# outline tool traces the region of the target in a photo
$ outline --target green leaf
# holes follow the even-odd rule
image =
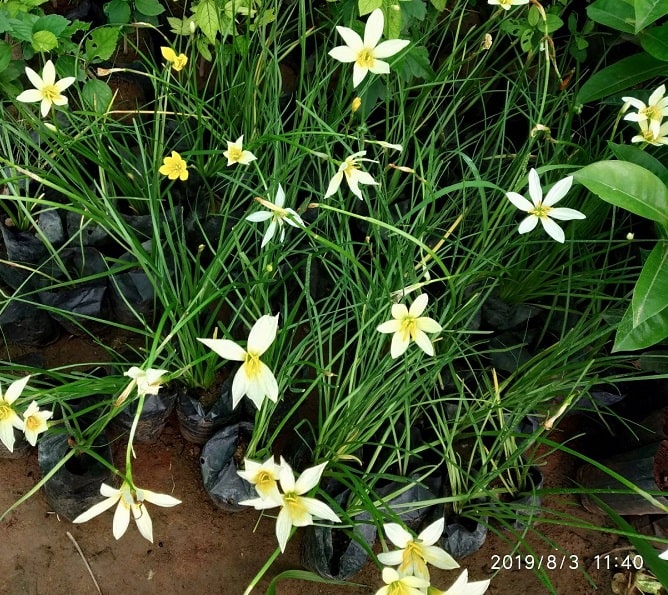
[[[402,12],[400,9],[396,9],[396,5],[395,0],[384,0],[383,6],[383,10],[385,17],[385,24],[384,31],[386,39],[394,39],[399,37],[403,25]]]
[[[441,12],[444,11],[447,5],[447,0],[431,0],[431,3],[437,11]]]
[[[619,31],[632,34],[635,32],[635,13],[633,7],[623,0],[597,0],[589,5],[586,10],[588,17],[593,21]]]
[[[126,24],[130,22],[131,16],[131,10],[129,0],[112,0],[104,5],[104,11],[110,24]]]
[[[188,17],[179,18],[177,17],[167,17],[167,21],[170,27],[171,32],[177,35],[185,35],[183,36],[191,35],[190,24],[192,22],[194,22],[192,18]]]
[[[217,34],[220,30],[220,22],[217,8],[214,0],[202,0],[197,6],[195,13],[195,20],[209,42],[213,45],[215,44]]]
[[[298,570],[288,570],[280,573],[273,578],[266,591],[266,595],[276,595],[276,588],[278,583],[283,580],[292,580],[307,581],[341,586],[351,588],[360,587],[364,586],[362,584],[332,579],[324,578],[310,571]]]
[[[631,305],[630,305],[619,323],[612,352],[623,351],[632,351],[652,346],[657,344],[668,337],[668,308],[664,308],[661,312],[634,327],[633,324],[633,310]]]
[[[401,53],[400,57],[392,64],[392,68],[402,80],[409,82],[416,78],[429,80],[433,78],[434,73],[430,63],[428,51],[425,46],[418,46],[410,45],[406,51]]]
[[[199,53],[205,61],[212,62],[213,58],[211,51],[207,42],[203,37],[198,37],[196,41],[197,48]]]
[[[94,30],[85,43],[85,59],[90,62],[98,60],[102,61],[107,60],[112,56],[116,49],[120,31],[120,27],[105,26]]]
[[[633,315],[633,327],[637,326],[646,320],[656,315],[668,306],[668,241],[660,240],[651,252],[644,265],[635,288],[632,301]]]
[[[633,145],[618,144],[608,141],[608,147],[616,158],[621,161],[626,161],[634,163],[648,170],[661,179],[663,183],[668,185],[668,168],[662,164],[659,160],[647,152]]]
[[[374,10],[378,8],[382,7],[383,0],[358,0],[358,8],[360,16],[363,16],[370,13]]]
[[[554,14],[548,13],[546,16],[546,25],[547,33],[551,34],[555,32],[561,28],[564,24],[564,22],[561,18]]]
[[[55,49],[58,45],[58,39],[51,31],[42,30],[34,33],[32,37],[31,44],[36,52],[45,53]]]
[[[5,71],[9,65],[11,61],[12,55],[12,49],[10,44],[4,41],[0,41],[0,72]]]
[[[639,37],[641,45],[646,52],[658,59],[664,61],[668,61],[668,23],[666,23],[659,27],[653,27],[642,32]]]
[[[61,36],[65,31],[69,23],[67,19],[60,15],[52,14],[50,15],[42,16],[33,24],[33,31],[39,31],[43,30],[51,32],[57,37]]]
[[[423,0],[409,0],[407,1],[402,1],[399,6],[404,15],[405,16],[422,22],[425,18],[427,13],[427,7]]]
[[[583,185],[606,202],[614,205],[668,227],[668,187],[656,176],[646,169],[636,164],[624,161],[600,161],[587,166],[574,173],[575,180]]]
[[[106,112],[112,103],[113,95],[111,88],[104,82],[98,79],[88,79],[84,85],[81,93],[82,99],[85,105],[94,112],[98,114],[102,114]]]
[[[16,40],[29,42],[32,38],[34,24],[39,18],[37,15],[21,14],[19,19],[10,19],[11,28],[9,31],[10,35]]]
[[[655,22],[662,17],[668,14],[668,0],[635,0],[635,18],[636,22],[635,27],[635,33],[639,32],[647,26]]]
[[[582,104],[606,97],[626,90],[638,84],[655,77],[665,77],[666,69],[666,63],[646,53],[642,52],[620,60],[616,63],[594,74],[582,87],[578,93],[575,103]]]
[[[152,16],[156,16],[162,14],[165,10],[165,9],[158,0],[135,0],[135,10],[143,15]]]

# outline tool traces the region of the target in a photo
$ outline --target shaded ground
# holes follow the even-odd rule
[[[169,510],[150,505],[155,543],[151,544],[140,536],[133,522],[119,542],[111,535],[113,512],[106,513],[85,524],[76,526],[52,513],[42,491],[11,513],[0,526],[0,595],[53,595],[68,594],[95,595],[98,591],[68,532],[80,546],[102,593],[169,594],[173,593],[241,595],[246,586],[276,548],[273,521],[265,517],[258,523],[258,513],[252,510],[228,514],[216,507],[203,488],[199,468],[199,448],[182,439],[176,421],[173,417],[156,445],[137,445],[134,477],[138,485],[163,493],[171,493],[184,503]],[[557,551],[530,531],[528,539],[537,555],[576,554],[580,570],[550,570],[546,571],[560,595],[610,594],[612,571],[596,568],[594,557],[626,544],[612,535],[538,522],[534,527],[561,549]],[[506,534],[490,535],[482,550],[461,561],[474,580],[493,578],[488,594],[538,594],[548,592],[531,570],[516,568],[495,572],[492,568],[493,555],[510,554],[513,545]],[[40,480],[34,452],[25,460],[0,460],[0,511],[4,511]],[[281,583],[277,591],[281,595],[373,594],[382,584],[379,571],[370,562],[354,580],[368,586],[355,589],[294,581]],[[574,461],[559,453],[548,458],[544,471],[546,488],[569,486],[575,474]],[[575,514],[601,526],[609,526],[606,517],[585,512],[574,498],[545,501],[550,508]],[[268,578],[286,569],[299,568],[299,533],[269,571]],[[68,358],[86,346],[76,340],[54,347],[57,358]],[[433,582],[442,588],[451,585],[459,571],[434,571]],[[269,580],[264,580],[255,592],[264,594]],[[116,461],[123,460],[123,445],[119,444]]]

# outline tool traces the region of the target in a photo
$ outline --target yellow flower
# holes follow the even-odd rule
[[[32,446],[36,445],[37,438],[38,434],[45,432],[48,428],[47,420],[51,418],[53,414],[53,411],[40,410],[36,401],[32,401],[26,410],[23,415],[24,419],[24,433],[27,440]]]
[[[164,158],[163,164],[160,168],[158,172],[166,176],[171,180],[176,180],[177,178],[183,181],[188,180],[189,173],[187,170],[187,164],[177,151],[172,151],[171,157],[169,156]]]
[[[35,88],[24,91],[15,98],[21,102],[25,102],[29,103],[41,101],[41,115],[45,118],[48,114],[52,105],[61,106],[68,104],[68,98],[61,94],[64,90],[75,82],[75,77],[66,77],[57,81],[55,80],[56,74],[55,68],[51,60],[45,63],[41,78],[33,69],[26,67],[25,69],[26,75]]]
[[[228,159],[227,165],[229,166],[238,163],[245,165],[247,165],[257,158],[252,152],[243,149],[243,134],[235,142],[227,141],[228,147],[227,151],[223,151],[223,155]]]
[[[162,56],[171,64],[173,69],[178,72],[182,70],[188,61],[188,57],[182,53],[177,55],[173,49],[168,47],[162,47],[160,48]]]
[[[351,109],[352,113],[354,113],[358,111],[361,106],[362,102],[361,98],[356,96],[352,102]]]

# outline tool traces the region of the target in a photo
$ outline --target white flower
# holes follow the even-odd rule
[[[237,471],[238,475],[250,483],[254,486],[261,499],[268,500],[280,501],[280,495],[278,488],[279,475],[281,467],[275,463],[273,455],[263,463],[261,463],[248,459],[244,459],[245,470],[241,471]]]
[[[363,199],[359,184],[372,185],[379,185],[368,172],[360,171],[358,162],[365,161],[376,162],[373,160],[362,157],[366,155],[366,151],[360,151],[348,157],[341,163],[337,172],[330,181],[326,192],[324,198],[328,198],[337,192],[344,176],[351,191],[361,200]]]
[[[0,387],[0,440],[10,452],[13,452],[13,448],[15,440],[14,433],[14,428],[24,431],[24,422],[14,409],[12,405],[21,394],[30,378],[29,375],[11,383],[4,395]]]
[[[68,104],[68,98],[61,94],[64,90],[75,82],[75,77],[66,77],[56,82],[56,73],[54,65],[50,59],[44,65],[41,78],[34,70],[29,67],[25,68],[26,75],[35,88],[24,91],[16,97],[18,101],[30,103],[41,101],[41,115],[45,118],[48,114],[52,105],[61,106]]]
[[[249,335],[246,350],[230,340],[224,339],[197,339],[225,359],[243,362],[234,377],[232,386],[233,408],[235,408],[243,396],[247,395],[259,410],[265,397],[276,403],[278,396],[278,387],[276,379],[269,367],[260,360],[260,356],[269,348],[276,336],[279,316],[264,315],[258,319],[252,328]]]
[[[133,366],[123,375],[133,379],[124,390],[115,402],[115,406],[118,406],[126,400],[135,387],[139,396],[150,394],[151,395],[157,395],[164,381],[163,377],[167,372],[167,370],[155,369],[150,368],[146,370]]]
[[[427,527],[415,538],[399,524],[393,523],[384,524],[384,531],[391,542],[401,549],[378,554],[378,560],[385,566],[398,566],[398,572],[403,575],[410,575],[419,577],[429,581],[430,575],[426,564],[428,563],[438,568],[446,570],[458,568],[459,564],[443,549],[434,545],[438,540],[443,532],[445,523],[442,517]]]
[[[427,592],[429,595],[483,595],[487,590],[489,588],[490,580],[477,581],[468,583],[468,572],[465,568],[460,575],[447,591],[441,591],[430,586]]]
[[[229,166],[238,163],[246,165],[257,159],[255,155],[249,151],[243,149],[243,134],[234,142],[227,141],[228,149],[222,153],[228,160],[227,165]]]
[[[642,120],[638,122],[641,131],[640,134],[635,136],[631,140],[631,142],[646,142],[652,145],[657,146],[668,144],[668,121],[661,125],[655,130],[647,120]]]
[[[538,174],[533,167],[529,173],[529,192],[532,202],[516,192],[507,192],[506,196],[515,207],[530,214],[520,224],[518,230],[520,234],[528,233],[535,228],[539,220],[547,233],[555,240],[561,243],[565,241],[564,231],[552,219],[562,220],[585,219],[585,215],[577,210],[566,208],[554,208],[553,206],[567,194],[573,182],[573,177],[569,176],[556,183],[549,191],[544,200],[543,193]]]
[[[36,401],[32,401],[26,410],[23,414],[24,420],[24,433],[27,440],[32,446],[36,445],[37,438],[38,434],[44,432],[48,429],[47,420],[53,416],[53,411],[40,410]]]
[[[285,194],[280,183],[279,185],[274,204],[259,197],[255,197],[257,201],[270,211],[261,211],[247,216],[246,220],[257,223],[266,221],[272,219],[264,235],[261,245],[262,249],[274,236],[278,227],[282,230],[278,240],[282,243],[285,237],[285,229],[283,226],[285,222],[294,227],[303,227],[304,223],[300,216],[291,208],[283,208],[285,201]]]
[[[411,341],[415,341],[422,350],[429,355],[434,356],[433,345],[425,333],[436,333],[441,331],[442,327],[433,319],[421,316],[428,304],[428,294],[422,294],[415,299],[409,310],[404,304],[393,304],[391,312],[394,319],[380,324],[376,330],[382,333],[394,333],[391,345],[391,358],[397,358],[403,354]]]
[[[625,115],[624,120],[636,122],[649,122],[649,128],[655,137],[660,136],[659,131],[661,122],[664,117],[668,116],[668,96],[665,96],[666,90],[665,83],[656,89],[650,96],[647,104],[633,97],[623,97],[622,100],[635,108],[639,111]]]
[[[119,490],[104,483],[101,484],[100,493],[107,498],[96,504],[73,520],[74,523],[83,523],[114,506],[118,502],[113,521],[113,535],[117,540],[123,536],[129,524],[131,513],[142,536],[153,543],[152,523],[144,502],[148,502],[163,507],[171,507],[181,503],[181,501],[171,496],[137,488],[133,488],[125,481]]]
[[[240,504],[252,506],[258,510],[262,510],[282,506],[276,521],[276,534],[280,549],[284,552],[292,527],[301,527],[313,524],[313,517],[340,523],[340,519],[328,505],[314,498],[303,496],[317,486],[328,462],[304,470],[296,481],[290,465],[281,457],[279,477],[282,494],[279,494],[279,499],[265,499],[259,498],[240,502]]]
[[[488,0],[488,5],[497,5],[505,10],[509,10],[512,5],[519,5],[528,4],[530,0]]]
[[[429,586],[429,582],[422,578],[415,576],[405,576],[398,572],[393,568],[385,567],[382,572],[382,578],[385,585],[378,590],[375,595],[424,595],[425,591]]]
[[[379,7],[371,13],[366,23],[363,40],[355,31],[347,27],[337,26],[336,28],[346,45],[333,48],[328,54],[333,58],[344,63],[353,62],[353,89],[359,85],[369,71],[375,74],[386,74],[390,72],[389,63],[380,60],[394,55],[411,43],[407,40],[393,39],[379,43],[384,27],[384,16],[382,11]]]
[[[667,550],[659,554],[659,558],[664,560],[668,560],[668,550]]]

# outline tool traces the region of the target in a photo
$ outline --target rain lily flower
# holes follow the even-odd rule
[[[263,463],[261,463],[248,459],[244,459],[245,470],[241,471],[237,471],[238,475],[250,483],[254,486],[261,499],[268,500],[280,501],[280,494],[278,488],[279,475],[281,466],[275,463],[273,455]]]
[[[651,123],[646,120],[642,120],[638,122],[641,131],[640,134],[635,136],[631,140],[631,142],[646,142],[652,145],[657,146],[668,144],[668,121],[659,126],[655,130]]]
[[[371,13],[366,23],[363,40],[354,30],[337,25],[336,29],[343,39],[346,45],[333,48],[328,54],[333,58],[344,63],[354,63],[353,70],[353,88],[357,87],[366,76],[369,71],[375,74],[386,74],[390,72],[389,64],[380,59],[391,57],[406,47],[410,42],[406,40],[393,39],[379,43],[384,27],[384,16],[382,11],[379,7]]]
[[[0,387],[0,440],[9,451],[13,453],[13,448],[15,440],[14,433],[14,428],[24,431],[24,422],[19,416],[12,406],[14,402],[22,393],[30,378],[29,375],[11,383],[4,395]]]
[[[169,47],[161,47],[160,49],[163,57],[167,62],[171,64],[173,69],[178,72],[182,70],[187,63],[188,59],[186,55],[182,53],[177,55],[173,49]]]
[[[549,191],[544,200],[543,193],[538,174],[532,167],[528,176],[530,201],[516,192],[507,192],[506,196],[515,207],[530,214],[519,225],[518,232],[522,235],[533,230],[540,221],[547,234],[555,240],[561,243],[565,241],[564,231],[552,219],[567,221],[575,219],[586,219],[585,215],[577,210],[566,208],[554,208],[553,206],[565,196],[572,185],[573,177],[569,176],[556,183]]]
[[[34,70],[29,67],[25,68],[26,75],[35,88],[24,91],[16,97],[18,101],[29,103],[41,101],[41,113],[42,117],[46,117],[51,109],[52,105],[61,106],[68,104],[68,99],[61,93],[76,81],[75,77],[66,77],[57,81],[55,67],[50,59],[44,65],[41,78]]]
[[[117,504],[113,522],[113,535],[117,540],[124,535],[129,525],[131,513],[142,536],[149,541],[153,543],[152,522],[145,505],[145,501],[163,507],[172,507],[182,502],[171,496],[164,494],[159,494],[131,486],[125,481],[119,490],[104,483],[101,484],[100,492],[106,499],[94,505],[74,519],[73,523],[83,523],[102,513]]]
[[[327,462],[304,470],[296,481],[292,469],[282,457],[279,475],[280,486],[283,493],[279,494],[279,499],[265,499],[259,498],[240,502],[239,504],[253,506],[257,511],[281,506],[276,525],[276,534],[281,551],[284,552],[292,527],[301,527],[313,524],[313,517],[340,523],[340,519],[328,505],[314,498],[303,496],[318,485]]]
[[[433,587],[429,587],[427,591],[427,595],[483,595],[487,590],[490,584],[490,580],[477,581],[473,582],[468,582],[468,572],[465,568],[460,575],[447,591],[441,591]]]
[[[189,178],[189,173],[187,169],[187,162],[182,158],[178,152],[172,151],[171,156],[164,157],[163,164],[159,169],[159,173],[160,173],[166,176],[171,180],[181,179],[181,181],[185,181]]]
[[[243,134],[234,142],[227,141],[228,147],[227,151],[223,151],[223,155],[228,159],[227,165],[229,166],[238,163],[246,165],[257,159],[255,155],[249,151],[243,149]]]
[[[622,99],[625,103],[638,109],[638,112],[630,113],[624,116],[624,120],[636,122],[647,122],[649,128],[652,132],[654,137],[660,136],[659,131],[661,123],[664,117],[668,116],[668,96],[666,96],[666,87],[664,83],[656,89],[650,96],[647,104],[633,97],[623,97]]]
[[[409,310],[404,304],[393,304],[391,311],[393,319],[379,325],[376,330],[382,333],[393,333],[391,348],[391,358],[397,358],[403,354],[411,341],[415,341],[420,348],[430,356],[434,355],[433,345],[425,333],[436,333],[441,331],[442,327],[433,319],[421,316],[428,304],[428,294],[422,294],[415,299]]]
[[[429,581],[416,576],[404,575],[398,572],[393,568],[385,567],[382,572],[382,577],[385,585],[378,590],[375,595],[424,595],[425,591],[429,586]]]
[[[427,527],[415,538],[399,524],[393,523],[384,524],[385,533],[391,542],[401,549],[378,554],[378,559],[384,566],[398,566],[399,575],[410,575],[419,577],[429,582],[430,576],[426,563],[429,563],[438,568],[446,570],[458,568],[459,564],[443,549],[434,545],[440,537],[444,529],[444,518],[442,517]]]
[[[360,171],[358,162],[365,161],[376,162],[373,160],[362,157],[366,155],[366,151],[360,151],[348,157],[341,163],[337,172],[330,181],[326,192],[324,198],[328,198],[337,192],[344,176],[351,191],[361,200],[363,199],[359,184],[372,185],[379,185],[368,172]]]
[[[32,446],[36,445],[37,438],[38,434],[44,432],[48,429],[47,420],[51,418],[53,414],[53,411],[40,410],[36,401],[32,401],[26,410],[23,415],[24,419],[24,433],[27,440]]]
[[[276,403],[278,396],[278,387],[276,379],[268,366],[259,359],[273,342],[276,336],[279,316],[264,315],[256,321],[250,332],[246,350],[230,340],[224,339],[197,339],[225,359],[243,362],[234,377],[232,385],[233,408],[235,408],[244,395],[248,396],[259,410],[265,397]]]
[[[115,402],[115,406],[118,406],[125,401],[135,387],[139,396],[148,395],[157,395],[164,381],[164,376],[168,370],[156,369],[151,369],[143,370],[134,366],[124,373],[124,376],[130,377],[132,380],[124,390]]]
[[[250,214],[245,220],[257,223],[271,220],[262,240],[261,249],[273,238],[277,229],[281,229],[279,240],[282,243],[285,237],[285,233],[284,222],[294,227],[303,227],[304,223],[300,216],[291,208],[283,208],[285,201],[285,194],[280,183],[279,185],[274,204],[259,197],[255,199],[263,206],[270,210]]]
[[[488,5],[497,5],[505,10],[509,10],[511,6],[528,4],[530,0],[488,0]]]

